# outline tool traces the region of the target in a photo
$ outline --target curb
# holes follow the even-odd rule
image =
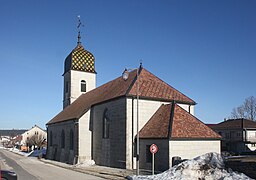
[[[42,159],[38,159],[38,160],[47,164],[49,164],[59,167],[71,170],[82,173],[92,175],[106,179],[117,180],[127,179],[127,178],[118,174],[112,174],[107,172],[105,173],[106,172],[101,172],[90,170],[80,169],[82,168],[70,167],[64,166],[57,164],[46,161],[45,161]]]

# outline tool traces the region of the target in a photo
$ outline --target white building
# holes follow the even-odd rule
[[[96,73],[94,63],[95,59],[91,53],[84,49],[79,40],[78,44],[65,60],[64,76],[64,87],[63,110],[47,123],[48,140],[47,155],[48,158],[67,163],[80,162],[93,159],[99,165],[131,169],[136,169],[136,144],[137,114],[136,87],[139,83],[139,130],[141,130],[141,142],[140,147],[141,167],[147,168],[150,166],[147,161],[146,157],[148,145],[155,143],[159,146],[158,158],[165,160],[164,166],[157,166],[156,169],[163,170],[172,165],[171,160],[173,156],[180,156],[183,158],[191,158],[209,152],[220,152],[220,136],[194,117],[194,106],[197,104],[191,99],[169,85],[141,66],[138,68],[139,79],[135,70],[131,72],[127,80],[119,77],[101,86],[96,88]],[[161,114],[155,115],[164,109],[169,117],[166,116],[164,120],[166,126],[162,127]]]
[[[40,139],[46,141],[47,141],[47,132],[39,127],[40,126],[34,125],[33,127],[22,134],[21,133],[22,139],[20,144],[24,146],[27,146],[27,142],[34,136],[35,138],[35,136]]]

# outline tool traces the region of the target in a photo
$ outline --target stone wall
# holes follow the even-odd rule
[[[140,139],[140,169],[151,170],[152,170],[152,161],[149,161],[148,156],[149,154],[151,157],[149,158],[152,158],[151,153],[149,151],[148,147],[149,147],[153,144],[157,145],[158,149],[158,151],[155,155],[154,157],[155,161],[155,171],[164,171],[168,169],[169,169],[169,140],[167,139]]]
[[[77,140],[77,125],[74,121],[70,120],[72,121],[67,121],[60,123],[56,124],[52,124],[48,126],[47,131],[48,140],[47,147],[47,158],[49,159],[67,163],[72,164],[76,161],[76,157],[78,149],[77,150],[78,145]],[[65,144],[64,148],[62,148],[61,143],[62,130],[63,132],[64,130],[65,138]],[[72,145],[71,140],[71,129],[73,132],[73,136],[74,134],[73,141],[73,148],[70,146]]]
[[[93,106],[91,112],[93,120],[92,125],[92,150],[93,148],[92,158],[95,162],[97,164],[111,167],[126,168],[126,148],[125,150],[126,140],[126,98],[122,98],[111,101],[98,105]],[[109,138],[103,138],[103,123],[104,113],[108,113],[107,114],[109,121]]]

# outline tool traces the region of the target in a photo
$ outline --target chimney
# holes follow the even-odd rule
[[[241,121],[242,135],[241,139],[242,137],[242,141],[244,141],[244,134],[243,136],[244,130],[244,118],[242,118]]]
[[[244,118],[242,118],[241,121],[241,128],[244,129]]]

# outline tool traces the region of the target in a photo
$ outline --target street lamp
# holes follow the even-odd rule
[[[137,150],[136,159],[136,170],[137,168],[136,174],[139,175],[139,71],[142,66],[142,65],[141,63],[139,68],[129,69],[125,69],[122,75],[122,78],[126,81],[129,77],[129,75],[130,71],[135,70],[136,70],[137,83],[136,84],[136,90],[137,106],[137,138],[136,136],[137,142],[137,148],[136,152]]]

